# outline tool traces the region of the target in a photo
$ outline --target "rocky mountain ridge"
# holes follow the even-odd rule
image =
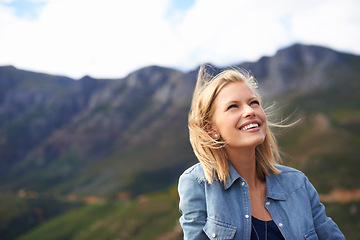
[[[0,191],[16,191],[20,189],[28,189],[41,192],[51,191],[63,194],[77,193],[82,194],[109,195],[122,191],[130,191],[136,194],[167,186],[176,181],[178,174],[187,166],[196,161],[189,144],[186,124],[188,111],[196,79],[197,69],[184,73],[172,69],[155,66],[147,67],[134,72],[122,79],[94,79],[88,76],[78,80],[74,80],[66,77],[29,72],[7,66],[0,69]],[[295,92],[309,92],[334,86],[347,84],[353,88],[359,88],[359,81],[353,81],[354,76],[360,76],[360,56],[337,52],[323,47],[296,44],[287,48],[280,50],[272,57],[263,57],[259,61],[243,63],[238,66],[249,70],[259,80],[260,90],[268,101],[281,98]]]

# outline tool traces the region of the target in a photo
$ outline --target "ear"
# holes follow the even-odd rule
[[[208,133],[210,137],[216,140],[218,140],[220,137],[220,135],[216,129],[216,128],[212,122],[208,120],[205,120],[204,123],[204,128],[207,133]]]

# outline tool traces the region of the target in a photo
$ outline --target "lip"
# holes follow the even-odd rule
[[[250,120],[252,121],[248,121],[242,124],[239,128],[239,130],[244,131],[255,131],[260,128],[261,124],[258,120]],[[242,130],[242,128],[250,124],[258,124],[259,126],[255,128],[253,128],[246,130]]]

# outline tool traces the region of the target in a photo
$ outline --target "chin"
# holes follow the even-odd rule
[[[251,143],[248,145],[256,147],[257,146],[262,145],[260,144],[264,143],[265,139],[265,137],[261,138],[255,140]]]
[[[241,148],[256,147],[260,145],[264,142],[265,138],[261,139],[260,139],[252,141],[243,142],[235,144],[228,143],[228,146],[234,148]]]

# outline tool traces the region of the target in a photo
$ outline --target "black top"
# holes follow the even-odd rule
[[[273,220],[269,221],[266,221],[266,229],[265,226],[265,221],[260,220],[252,216],[252,223],[251,240],[262,240],[267,239],[276,240],[285,240],[277,226]],[[265,230],[267,230],[267,233],[265,236]],[[267,235],[267,238],[266,239],[266,235]]]

